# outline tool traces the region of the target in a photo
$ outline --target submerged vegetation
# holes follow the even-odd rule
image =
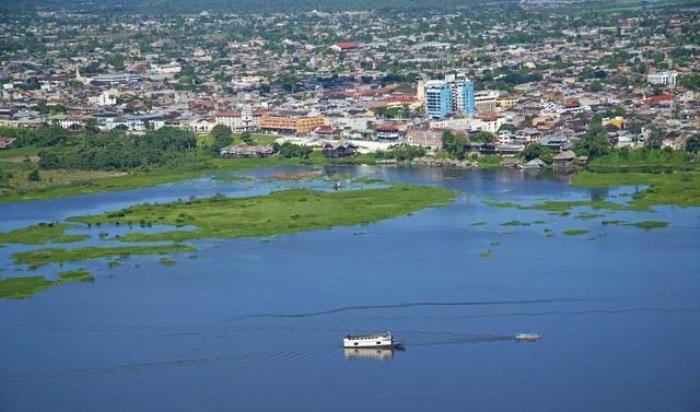
[[[654,205],[674,205],[684,207],[700,206],[700,173],[696,171],[663,174],[641,173],[601,173],[583,172],[573,176],[572,183],[576,187],[601,188],[619,186],[643,186],[634,196],[629,205],[633,210],[647,210]]]
[[[93,281],[94,277],[91,273],[83,269],[60,272],[57,278],[53,280],[47,279],[42,276],[19,277],[3,279],[0,280],[0,298],[15,299],[20,299],[27,298],[48,288],[62,284],[72,282],[78,282]]]
[[[590,230],[584,229],[566,229],[568,230],[564,230],[563,233],[568,236],[577,236],[587,234],[591,231]]]
[[[196,250],[189,245],[177,244],[169,245],[147,246],[111,247],[88,247],[68,249],[51,248],[49,249],[40,249],[23,252],[14,253],[12,256],[16,263],[29,265],[33,267],[38,267],[53,263],[59,263],[88,260],[116,256],[142,255],[176,253],[189,252]]]
[[[59,243],[66,243],[82,241],[88,239],[90,235],[82,234],[69,235],[64,233],[74,225],[64,223],[40,223],[35,225],[6,232],[0,232],[0,244],[5,243],[28,244],[44,244],[48,242]]]
[[[201,238],[260,237],[310,230],[327,229],[332,227],[371,223],[384,219],[408,214],[424,208],[445,205],[457,197],[455,192],[437,187],[396,184],[387,188],[330,192],[323,192],[306,189],[296,189],[274,192],[268,195],[243,198],[230,198],[219,196],[189,201],[160,204],[145,204],[101,215],[77,217],[72,220],[89,224],[124,223],[138,224],[142,222],[178,226],[192,225],[195,230],[178,230],[160,233],[131,233],[119,239],[125,241],[177,241]]]

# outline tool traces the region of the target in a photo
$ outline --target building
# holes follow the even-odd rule
[[[475,93],[474,98],[474,102],[476,111],[483,114],[493,113],[496,112],[499,105],[499,99],[500,95],[498,91],[488,90],[484,90]]]
[[[151,65],[149,73],[153,75],[173,75],[181,72],[181,66],[176,63],[171,63],[164,65]]]
[[[257,116],[249,110],[244,110],[242,111],[220,111],[215,114],[215,121],[216,125],[223,125],[228,127],[233,131],[248,131],[258,127],[260,116]]]
[[[428,115],[431,119],[441,119],[453,114],[457,113],[473,117],[477,110],[475,102],[474,83],[463,74],[450,74],[446,76],[444,81],[433,80],[425,83],[419,82],[419,89],[424,88],[419,94],[425,99],[426,111]]]
[[[225,147],[220,150],[220,156],[226,158],[232,157],[243,158],[251,158],[256,157],[263,158],[271,156],[275,153],[274,149],[272,145],[257,146],[253,145],[247,145],[245,142],[240,144]]]
[[[412,129],[407,132],[406,139],[406,144],[425,147],[430,147],[431,149],[438,150],[442,149],[442,132],[437,130],[427,129]]]
[[[452,112],[453,101],[452,100],[453,95],[450,85],[442,81],[428,81],[425,86],[426,110],[429,117],[433,119],[440,119],[449,116]]]
[[[675,87],[677,80],[678,73],[674,71],[663,71],[665,72],[660,72],[649,74],[647,76],[647,82],[656,85],[664,86]]]
[[[398,125],[388,124],[385,125],[381,125],[376,127],[375,132],[376,130],[376,138],[380,140],[390,140],[395,141],[400,139],[402,134],[401,129]]]
[[[470,117],[474,116],[476,110],[475,105],[474,86],[473,82],[462,73],[458,73],[445,76],[445,82],[451,87],[452,93],[452,108],[453,112],[465,114]]]
[[[333,50],[337,52],[354,50],[359,48],[359,45],[353,42],[345,41],[341,42],[336,43],[330,47]]]
[[[326,125],[326,118],[318,116],[312,117],[293,117],[271,116],[264,116],[260,118],[259,127],[260,129],[266,131],[284,134],[302,134],[311,132],[318,127]]]
[[[0,149],[8,149],[12,147],[16,139],[15,138],[5,137],[0,137]]]
[[[324,144],[321,148],[324,155],[329,158],[336,158],[352,156],[356,153],[356,146],[350,143],[343,141],[338,142],[329,142]]]

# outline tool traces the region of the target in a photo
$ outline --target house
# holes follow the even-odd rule
[[[553,158],[553,164],[555,168],[560,169],[568,169],[573,167],[576,158],[576,154],[572,151],[568,150],[557,154]]]
[[[572,147],[572,143],[566,135],[562,133],[557,133],[548,135],[542,137],[539,141],[540,144],[547,147],[555,152],[564,152],[570,150]]]
[[[385,125],[381,125],[376,127],[376,135],[377,139],[382,140],[398,140],[401,136],[401,131],[399,125],[387,124]]]
[[[412,129],[407,132],[406,139],[407,144],[411,145],[422,146],[426,146],[436,150],[442,149],[442,132],[436,130],[426,129]]]
[[[330,47],[331,49],[337,52],[354,50],[359,48],[359,45],[353,42],[345,41],[340,42],[336,43]]]
[[[225,158],[255,158],[253,157],[262,158],[269,157],[273,155],[275,151],[272,145],[265,145],[261,146],[249,145],[245,143],[225,147],[220,150],[220,157]]]
[[[15,138],[5,137],[0,137],[0,149],[10,149],[13,145],[16,139]]]
[[[356,153],[356,146],[350,143],[345,142],[341,140],[342,141],[336,142],[332,142],[325,143],[322,147],[322,151],[325,156],[329,158],[338,158],[352,156]]]
[[[522,168],[527,169],[537,169],[544,168],[548,165],[545,162],[538,158],[536,158],[529,161],[522,165]]]

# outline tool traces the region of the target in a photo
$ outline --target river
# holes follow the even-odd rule
[[[543,211],[490,207],[485,200],[525,203],[551,199],[605,199],[623,201],[640,188],[596,190],[572,188],[563,177],[517,171],[469,171],[420,168],[345,167],[341,173],[396,181],[444,186],[462,192],[454,204],[368,225],[293,234],[271,238],[190,241],[199,251],[175,257],[175,266],[160,265],[160,256],[131,257],[112,268],[103,260],[64,266],[86,268],[95,274],[95,282],[60,285],[24,300],[0,300],[0,408],[4,411],[187,411],[220,410],[247,411],[424,411],[428,410],[539,411],[688,411],[700,409],[700,253],[700,210],[696,208],[658,207],[655,212],[594,212],[606,215],[589,219],[554,215]],[[136,190],[0,205],[0,230],[143,203],[212,195],[247,196],[300,185],[329,190],[333,182],[271,180],[266,178],[291,169],[266,169],[245,173],[256,180],[233,182],[204,178]],[[405,346],[405,351],[346,353],[340,345],[344,334],[390,330]],[[600,223],[604,219],[669,221],[669,227],[652,230]],[[9,253],[27,246],[9,246],[0,251],[4,277],[27,272],[8,261]],[[516,343],[512,336],[523,331],[543,335],[541,341]],[[562,232],[570,227],[591,230],[583,236],[566,236]],[[527,226],[502,226],[511,220],[531,223]]]

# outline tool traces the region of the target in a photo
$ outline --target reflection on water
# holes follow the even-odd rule
[[[359,358],[381,360],[391,360],[397,348],[391,349],[393,348],[344,348],[344,354],[346,358]]]

